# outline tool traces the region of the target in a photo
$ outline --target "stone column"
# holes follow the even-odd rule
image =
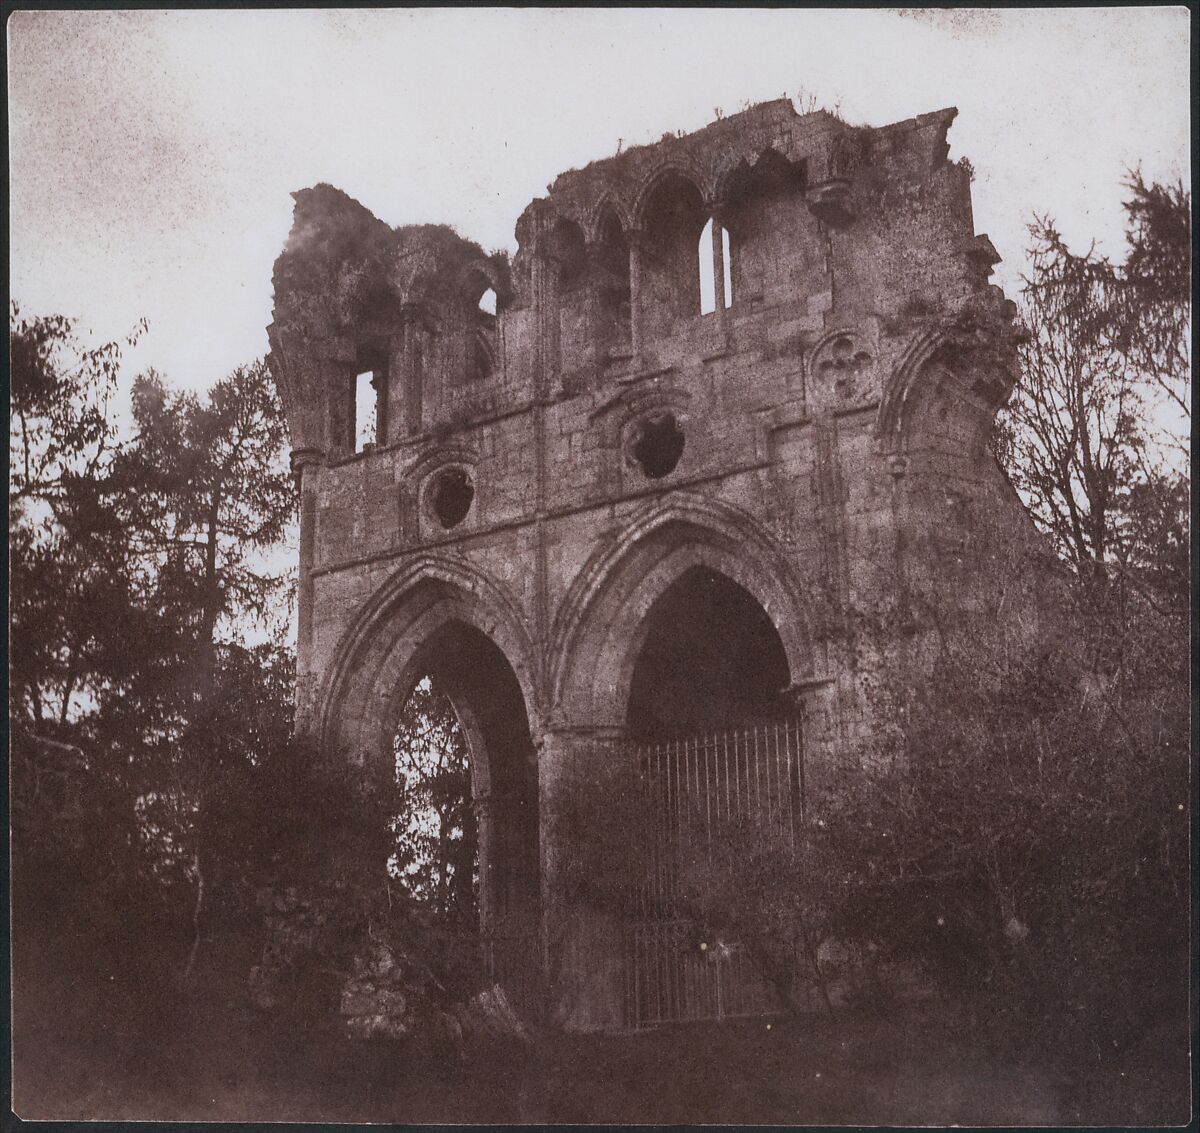
[[[711,232],[714,279],[714,291],[716,318],[720,339],[723,346],[727,343],[728,332],[726,302],[723,226],[714,214]]]
[[[581,876],[589,871],[589,853],[596,852],[595,833],[606,831],[603,801],[580,794],[607,778],[600,773],[610,756],[611,730],[563,727],[545,732],[539,752],[539,806],[541,833],[543,960],[552,1017],[566,1029],[579,1032],[617,1029],[623,1025],[624,991],[623,923],[616,909],[579,897]],[[580,829],[579,810],[597,803],[588,831]]]
[[[388,370],[385,362],[385,366],[382,370],[377,369],[372,372],[371,385],[376,398],[375,447],[382,447],[388,443],[389,419],[389,393]]]
[[[409,311],[405,317],[403,334],[404,338],[403,354],[404,358],[403,391],[405,410],[405,431],[408,436],[419,435],[424,429],[424,380],[426,368],[425,347],[415,314]]]
[[[356,375],[355,366],[338,360],[329,360],[325,374],[326,422],[326,445],[330,458],[336,460],[352,455],[355,447],[354,390]]]
[[[480,867],[478,904],[481,934],[485,939],[493,924],[495,909],[493,877],[496,866],[496,854],[493,807],[491,793],[485,793],[474,797],[473,804],[476,820],[478,855]]]
[[[631,350],[635,359],[640,359],[643,344],[641,302],[641,232],[631,229],[629,233],[630,332],[631,336]]]
[[[309,730],[311,712],[313,591],[312,573],[315,563],[318,480],[323,455],[319,450],[307,448],[294,450],[291,454],[291,466],[298,485],[300,500],[298,622],[297,667],[298,684],[296,706],[296,730],[302,734]]]

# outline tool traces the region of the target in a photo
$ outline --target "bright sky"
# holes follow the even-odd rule
[[[963,10],[284,10],[17,12],[9,17],[12,293],[26,312],[72,314],[99,337],[118,337],[146,315],[151,331],[130,360],[130,370],[155,365],[175,383],[202,388],[267,350],[271,267],[290,227],[293,190],[328,180],[392,223],[447,222],[488,248],[515,248],[512,230],[521,211],[560,172],[678,129],[691,130],[749,103],[807,91],[854,123],[880,125],[953,104],[961,113],[950,135],[953,153],[973,162],[976,231],[988,233],[1004,258],[997,278],[1011,293],[1024,266],[1025,226],[1034,210],[1054,215],[1068,238],[1084,246],[1093,236],[1114,256],[1122,252],[1121,178],[1139,162],[1150,179],[1189,178],[1188,10],[1182,8]]]

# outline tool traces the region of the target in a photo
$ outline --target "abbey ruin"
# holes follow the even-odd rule
[[[672,778],[673,806],[754,806],[776,816],[832,771],[849,767],[876,727],[848,657],[855,645],[831,623],[887,580],[899,545],[923,532],[950,539],[985,515],[1024,530],[1022,509],[985,445],[1015,376],[1014,308],[988,280],[998,253],[973,227],[969,165],[948,160],[952,108],[879,128],[854,128],[825,112],[799,114],[782,99],[563,174],[518,219],[512,264],[439,226],[389,227],[339,190],[323,184],[295,193],[294,228],[275,266],[271,364],[289,420],[301,499],[298,728],[359,774],[387,776],[398,714],[416,679],[429,674],[448,692],[470,745],[480,846],[481,926],[537,974],[554,949],[567,1025],[614,1029],[646,1017],[645,988],[661,996],[662,958],[647,967],[638,948],[671,946],[662,907],[632,927],[574,908],[561,880],[577,831],[553,817],[602,761],[651,754]],[[690,984],[663,1017],[703,1014]],[[721,749],[725,779],[718,785],[715,735],[747,737]]]

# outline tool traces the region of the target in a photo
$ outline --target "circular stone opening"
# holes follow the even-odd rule
[[[474,495],[474,488],[466,471],[460,468],[451,468],[443,471],[437,475],[431,488],[430,501],[433,513],[443,528],[450,529],[461,523],[470,510]]]
[[[657,479],[666,476],[676,468],[684,450],[685,440],[683,431],[674,415],[669,412],[646,418],[641,424],[637,436],[630,450],[634,459],[648,478]]]

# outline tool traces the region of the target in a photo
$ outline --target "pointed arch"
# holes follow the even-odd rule
[[[583,223],[584,232],[589,245],[603,239],[606,222],[610,217],[615,220],[623,237],[632,229],[632,218],[623,201],[613,194],[605,192],[589,211]]]
[[[319,700],[319,721],[324,750],[363,766],[367,774],[376,774],[390,744],[388,729],[395,714],[390,710],[396,698],[405,694],[418,675],[423,645],[450,623],[460,623],[486,636],[504,656],[516,677],[531,730],[536,734],[541,716],[538,698],[539,676],[536,655],[519,611],[504,589],[487,575],[463,561],[436,554],[424,554],[389,578],[364,606],[339,643]]]
[[[657,163],[642,178],[629,209],[633,227],[641,231],[645,228],[648,214],[657,195],[673,181],[684,182],[692,188],[702,203],[709,201],[704,191],[706,181],[701,170],[692,163],[674,155]]]
[[[715,176],[713,198],[725,205],[733,201],[743,193],[762,183],[778,185],[793,183],[797,189],[803,189],[806,177],[804,160],[793,161],[774,147],[768,145],[753,157],[742,155],[724,165]]]
[[[692,568],[702,566],[735,582],[758,602],[781,637],[792,683],[812,678],[816,662],[802,590],[778,544],[747,514],[731,505],[682,492],[668,501],[651,503],[633,516],[617,538],[597,551],[579,573],[558,614],[552,634],[549,686],[552,710],[570,720],[587,720],[603,726],[623,726],[633,670],[646,632],[646,616],[652,605],[675,580]]]
[[[935,414],[953,419],[951,427],[959,440],[954,446],[975,456],[983,451],[994,416],[1007,397],[1016,377],[1002,363],[1013,363],[1000,350],[980,348],[975,340],[963,334],[961,328],[943,326],[932,328],[917,336],[905,351],[885,387],[876,420],[875,433],[879,451],[889,455],[903,455],[920,442],[925,422]]]

